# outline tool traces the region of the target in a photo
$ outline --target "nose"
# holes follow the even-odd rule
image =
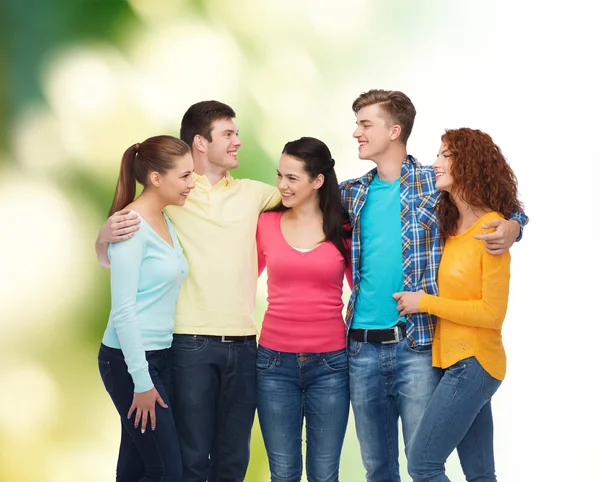
[[[237,135],[236,134],[234,141],[234,145],[239,148],[242,144],[240,137]]]
[[[353,137],[356,138],[360,137],[361,133],[360,127],[358,126],[357,126],[353,133]]]
[[[287,183],[284,178],[283,177],[277,180],[277,187],[280,191],[284,191],[287,187]]]

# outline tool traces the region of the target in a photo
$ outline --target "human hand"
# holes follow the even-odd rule
[[[495,219],[481,226],[485,229],[496,228],[494,232],[475,235],[473,238],[484,241],[487,252],[493,255],[500,255],[506,253],[519,236],[521,228],[518,222],[514,220]]]
[[[157,402],[162,408],[169,408],[163,400],[154,386],[152,389],[144,392],[134,392],[133,400],[127,416],[129,420],[135,411],[134,428],[138,428],[141,419],[141,432],[144,433],[147,425],[148,417],[150,417],[151,429],[155,431],[156,425],[156,419],[155,406]]]
[[[127,209],[123,209],[114,213],[112,216],[111,215],[100,229],[98,241],[102,243],[113,243],[123,241],[132,237],[139,228],[140,221],[139,216],[135,213],[131,213],[131,210]]]
[[[409,314],[415,313],[419,312],[419,302],[421,298],[425,293],[423,290],[420,290],[416,292],[397,292],[392,295],[395,300],[397,300],[397,311],[399,311],[402,316]]]

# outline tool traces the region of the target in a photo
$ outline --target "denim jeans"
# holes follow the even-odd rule
[[[460,361],[445,370],[441,381],[434,393],[413,439],[408,461],[408,470],[415,482],[445,482],[450,480],[445,474],[444,463],[456,447],[467,482],[496,482],[493,447],[493,424],[491,406],[491,398],[502,382],[494,378],[485,371],[474,356]]]
[[[172,385],[171,400],[180,443],[183,465],[183,482],[240,482],[244,480],[250,456],[250,437],[256,409],[255,372],[257,347],[255,340],[242,342],[223,342],[216,338],[197,335],[174,334],[172,346]]]
[[[127,415],[132,403],[134,390],[133,380],[128,372],[122,351],[102,344],[98,356],[99,371],[104,384],[121,418],[121,440],[116,473],[116,482],[179,482],[181,478],[182,466],[178,441],[171,409],[165,409],[156,403],[156,429],[151,431],[149,419],[145,433],[141,434],[141,427],[134,428],[135,415],[128,420]],[[146,357],[151,377],[155,387],[166,404],[170,406],[168,394],[170,369],[169,349],[153,351],[146,351]]]
[[[405,338],[396,343],[368,343],[349,339],[350,392],[357,433],[363,464],[367,472],[366,477],[367,482],[400,482],[399,457],[399,438],[398,421],[400,417],[406,453],[408,453],[414,432],[441,377],[441,370],[432,367],[431,346],[411,348]]]
[[[257,363],[257,398],[258,414],[271,472],[271,482],[300,482],[302,474],[302,461],[301,444],[303,420],[306,419],[306,440],[307,444],[306,465],[307,478],[309,482],[338,482],[341,451],[349,414],[348,357],[345,349],[324,353],[287,353],[274,351],[259,345]]]

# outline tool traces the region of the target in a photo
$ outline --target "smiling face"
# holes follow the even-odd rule
[[[287,208],[293,208],[303,205],[304,203],[318,201],[319,189],[323,183],[323,175],[319,174],[316,178],[311,180],[309,174],[305,171],[304,162],[296,158],[283,153],[280,158],[277,173],[277,186],[281,194],[283,205]]]
[[[357,127],[352,136],[358,140],[359,158],[376,162],[386,154],[393,143],[397,143],[399,134],[401,129],[399,125],[388,125],[392,123],[390,122],[377,104],[362,107],[357,113],[356,123]]]
[[[161,197],[167,205],[184,205],[186,199],[190,192],[195,186],[192,176],[194,165],[191,154],[184,155],[173,160],[173,167],[162,174],[153,173],[153,175],[158,174],[158,183],[155,184]]]
[[[205,141],[205,146],[208,162],[215,167],[226,171],[234,169],[239,166],[238,159],[238,151],[241,145],[238,128],[231,118],[223,118],[214,120],[211,131],[212,142]]]
[[[450,173],[451,155],[446,143],[442,143],[437,155],[437,159],[432,166],[434,169],[437,189],[450,192],[453,185],[454,181]]]

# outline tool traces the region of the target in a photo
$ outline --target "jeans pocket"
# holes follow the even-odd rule
[[[258,350],[256,341],[246,341],[245,343],[244,341],[244,346],[252,353],[255,355],[256,355]]]
[[[365,342],[361,342],[351,339],[349,339],[348,348],[348,357],[355,357],[359,355],[363,347],[364,343]]]
[[[416,354],[431,355],[432,351],[432,345],[417,345],[413,347],[411,345],[407,338],[405,341],[404,341],[408,350],[409,351]]]
[[[114,389],[112,374],[111,372],[110,361],[106,360],[99,359],[98,362],[99,370],[101,378],[108,393],[112,393]]]
[[[502,382],[499,380],[493,377],[482,368],[483,372],[482,382],[481,389],[481,393],[486,399],[490,400],[500,386]]]
[[[348,356],[345,349],[336,353],[323,357],[322,361],[324,366],[329,370],[336,372],[347,371],[349,367],[348,360]]]
[[[257,372],[262,372],[270,370],[275,366],[276,360],[276,355],[270,350],[259,349],[258,349],[256,365]]]
[[[171,349],[180,351],[189,352],[199,352],[205,348],[208,343],[208,339],[205,337],[193,335],[174,335],[173,338]]]

